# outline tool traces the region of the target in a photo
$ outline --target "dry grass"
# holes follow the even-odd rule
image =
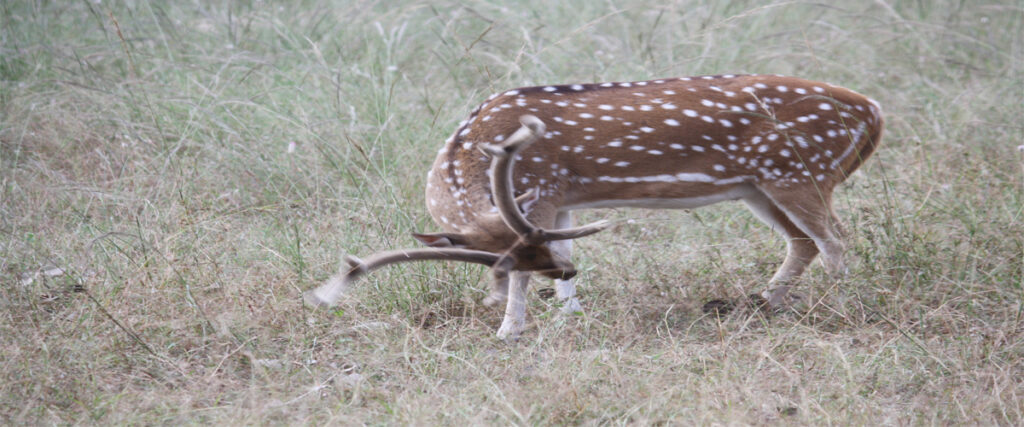
[[[1017,1],[851,1],[837,7],[802,1],[631,2],[447,2],[387,4],[312,0],[299,4],[160,5],[149,2],[3,2],[0,18],[0,424],[274,424],[337,423],[496,424],[1020,424],[1024,422],[1024,155],[1016,149],[1024,140],[1024,11]],[[433,229],[422,203],[423,176],[436,149],[473,105],[493,91],[528,84],[637,79],[722,72],[780,73],[822,79],[855,89],[882,101],[889,121],[884,146],[838,194],[838,209],[850,232],[852,275],[836,283],[813,267],[802,285],[809,307],[769,318],[744,310],[717,319],[700,313],[703,301],[758,291],[782,258],[782,243],[738,205],[721,205],[693,212],[597,211],[587,217],[636,218],[635,222],[578,243],[584,316],[562,319],[546,301],[534,297],[529,309],[532,323],[522,340],[510,346],[493,338],[501,313],[477,305],[485,290],[481,268],[427,263],[389,268],[363,282],[354,299],[335,312],[313,312],[300,303],[300,294],[333,272],[341,254],[411,246],[410,231]]]

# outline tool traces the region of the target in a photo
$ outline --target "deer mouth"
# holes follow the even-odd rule
[[[577,271],[574,269],[559,269],[551,269],[537,270],[537,273],[549,278],[552,279],[568,280],[572,278],[577,275]]]

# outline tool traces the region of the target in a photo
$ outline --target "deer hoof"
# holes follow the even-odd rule
[[[791,286],[779,286],[762,292],[760,295],[750,295],[751,302],[755,297],[764,302],[760,308],[765,310],[780,311],[796,307],[806,301],[806,297],[801,293],[790,291]]]
[[[497,338],[511,344],[512,343],[517,342],[521,334],[521,328],[503,324],[499,329],[496,334]]]
[[[583,314],[583,309],[578,299],[574,297],[563,300],[563,304],[559,312],[563,315],[578,315]]]

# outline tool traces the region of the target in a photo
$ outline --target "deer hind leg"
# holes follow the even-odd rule
[[[829,207],[830,220],[835,232],[837,237],[842,241],[844,241],[848,235],[847,231],[835,213],[834,207],[830,206]]]
[[[561,279],[555,279],[556,296],[562,305],[561,310],[562,314],[573,314],[583,312],[582,307],[579,301],[576,297],[576,292],[574,279],[563,280]],[[571,260],[573,241],[568,239],[566,240],[552,241],[548,245],[555,254],[567,260]],[[565,229],[573,226],[572,212],[566,211],[557,213],[555,220],[555,228],[560,229]]]
[[[827,273],[833,276],[841,275],[846,273],[846,267],[843,257],[845,250],[838,224],[831,205],[832,197],[832,188],[796,185],[791,187],[781,188],[773,186],[765,186],[762,190],[780,210],[784,212],[787,218],[805,234],[810,237],[821,252],[823,265]]]
[[[512,340],[517,339],[525,327],[526,302],[527,292],[531,274],[530,272],[518,271],[512,271],[509,275],[508,281],[506,281],[508,291],[506,308],[503,320],[501,325],[497,332],[497,338],[505,340]]]
[[[768,288],[762,294],[770,306],[775,307],[783,306],[785,302],[793,281],[800,276],[807,266],[818,253],[818,248],[812,239],[790,220],[786,214],[774,202],[761,192],[757,192],[743,200],[750,210],[763,222],[786,239],[787,245],[787,254],[783,263],[770,280]]]

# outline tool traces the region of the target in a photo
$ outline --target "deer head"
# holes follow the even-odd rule
[[[580,227],[552,231],[536,227],[525,218],[520,210],[520,203],[533,198],[533,193],[524,194],[518,200],[513,196],[512,173],[516,155],[535,141],[545,130],[545,124],[533,115],[523,115],[520,120],[523,126],[501,145],[481,145],[481,150],[492,158],[490,172],[496,213],[479,218],[474,227],[465,232],[415,233],[413,237],[430,248],[380,252],[364,261],[352,256],[346,256],[347,270],[305,296],[307,302],[317,305],[333,305],[350,283],[372,270],[394,263],[423,260],[442,260],[461,261],[491,266],[495,282],[505,281],[510,271],[533,271],[553,279],[570,279],[576,275],[575,267],[570,261],[553,253],[547,245],[551,241],[573,239],[596,233],[608,227],[608,221],[600,221]]]

